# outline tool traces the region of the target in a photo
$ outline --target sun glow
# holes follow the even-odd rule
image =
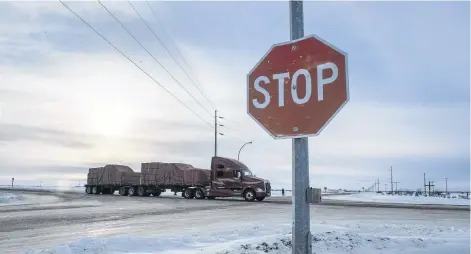
[[[121,104],[117,101],[111,100],[101,100],[91,104],[87,113],[89,121],[88,128],[91,133],[97,134],[105,137],[112,138],[118,138],[126,136],[129,130],[129,124],[131,121],[131,116],[125,106]]]

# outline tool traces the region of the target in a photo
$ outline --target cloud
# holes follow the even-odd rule
[[[70,148],[88,148],[92,145],[84,142],[80,141],[80,137],[67,132],[50,129],[12,124],[0,124],[0,142],[14,142],[22,140],[38,141],[48,143],[54,144]],[[71,138],[70,136],[76,136]]]
[[[154,82],[110,47],[58,3],[23,5],[15,2],[8,11],[19,15],[0,15],[3,24],[13,23],[18,26],[0,25],[0,57],[0,87],[0,158],[3,176],[20,170],[25,178],[77,178],[89,166],[110,163],[123,163],[139,171],[140,162],[154,160],[187,162],[199,167],[209,167],[214,145],[214,130],[191,112],[190,108],[211,125],[213,112],[209,104],[153,36],[125,4],[105,2],[176,79],[207,108],[209,113],[197,103],[95,3],[70,3],[71,7],[79,12],[160,83]],[[418,8],[413,3],[411,9],[421,13],[420,23],[410,10],[405,11],[402,19],[386,10],[409,4],[341,3],[305,2],[306,14],[316,10],[316,15],[306,15],[306,33],[315,32],[349,53],[350,67],[351,100],[319,137],[310,139],[310,171],[314,186],[357,188],[378,178],[387,179],[387,170],[391,164],[397,167],[397,179],[415,179],[403,185],[415,188],[424,170],[437,179],[445,175],[434,168],[449,166],[457,185],[467,186],[457,180],[469,174],[469,56],[469,38],[469,27],[456,17],[455,5],[430,4],[433,8]],[[164,9],[156,8],[174,38],[206,94],[215,103],[222,117],[220,131],[218,154],[235,158],[244,141],[254,141],[241,152],[241,158],[258,175],[268,178],[277,186],[291,187],[291,144],[290,140],[274,141],[246,114],[246,74],[273,43],[288,39],[288,28],[286,3],[162,3],[154,3]],[[147,13],[145,17],[171,51],[176,54],[158,23]],[[264,19],[249,14],[261,8],[270,8]],[[161,86],[179,98],[188,108],[170,96]],[[226,17],[209,15],[223,9]],[[241,20],[236,13],[247,13],[247,19]],[[139,10],[145,10],[145,3],[135,3]],[[408,175],[411,168],[417,169],[413,177]],[[436,30],[445,35],[435,39]],[[439,9],[444,9],[443,16],[436,16]],[[334,13],[339,19],[329,19]],[[274,29],[263,33],[267,27]],[[452,48],[444,47],[451,42]]]

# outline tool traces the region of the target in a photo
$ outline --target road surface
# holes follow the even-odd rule
[[[149,237],[179,234],[211,230],[224,227],[223,223],[238,221],[242,224],[247,224],[267,221],[274,223],[290,223],[292,207],[286,197],[268,199],[267,202],[249,202],[234,200],[186,200],[180,197],[169,196],[155,197],[124,197],[116,195],[89,195],[74,193],[52,193],[33,191],[19,191],[18,194],[36,196],[40,200],[47,200],[41,203],[0,206],[0,245],[3,253],[23,253],[30,248],[35,250],[52,248],[60,244],[78,240],[84,237],[113,236],[126,234]],[[470,221],[469,211],[444,209],[435,209],[426,211],[422,209],[377,207],[362,207],[358,205],[341,206],[337,203],[328,204],[324,203],[320,205],[313,205],[311,211],[312,222],[334,221],[339,222],[358,222],[367,223],[387,219],[388,223],[404,223],[405,218],[410,224],[439,225],[447,227],[469,225]]]

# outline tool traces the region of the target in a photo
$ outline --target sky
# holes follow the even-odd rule
[[[243,149],[239,157],[256,175],[271,180],[273,188],[292,188],[292,140],[275,140],[247,115],[246,76],[272,45],[289,40],[289,2],[168,1],[150,2],[153,12],[145,2],[102,2],[138,41],[134,40],[98,2],[65,2],[68,6],[154,79],[150,78],[69,11],[59,2],[16,2],[0,2],[0,184],[8,184],[14,176],[17,184],[48,185],[83,184],[89,168],[110,163],[127,165],[140,172],[140,163],[149,161],[184,162],[202,168],[209,168],[214,151],[214,131],[211,127],[214,108],[223,116],[218,141],[218,155],[235,158],[244,142],[253,141]],[[470,2],[321,2],[305,1],[304,6],[304,35],[315,34],[348,54],[350,101],[318,136],[309,138],[310,185],[314,187],[357,189],[369,187],[379,178],[380,189],[389,188],[391,166],[399,188],[416,189],[423,187],[423,174],[440,189],[444,189],[448,177],[448,190],[469,190],[470,180]],[[141,20],[132,7],[136,9],[155,34]]]

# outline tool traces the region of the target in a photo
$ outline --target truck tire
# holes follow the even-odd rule
[[[128,191],[128,195],[131,196],[136,196],[137,194],[136,188],[134,187],[130,187]]]
[[[146,191],[145,187],[141,186],[140,185],[137,189],[137,192],[138,196],[142,196],[141,197],[146,195]]]
[[[265,196],[261,197],[257,197],[255,198],[259,201],[263,201],[265,198]]]
[[[85,190],[86,194],[92,194],[92,190],[91,186],[87,186]]]
[[[157,197],[161,195],[161,191],[160,190],[156,190],[152,192],[152,195],[155,197]]]
[[[128,195],[128,189],[127,189],[124,187],[120,187],[119,192],[120,195],[124,196]]]
[[[245,200],[251,202],[255,200],[255,194],[254,190],[250,189],[248,189],[244,192],[244,196],[243,194]]]
[[[194,197],[194,193],[193,189],[185,189],[183,192],[183,197],[186,199],[193,199]]]
[[[96,194],[100,194],[99,187],[97,186],[93,186],[92,189],[92,193],[96,195]]]
[[[205,195],[203,190],[199,188],[195,190],[194,194],[196,199],[205,199]]]

